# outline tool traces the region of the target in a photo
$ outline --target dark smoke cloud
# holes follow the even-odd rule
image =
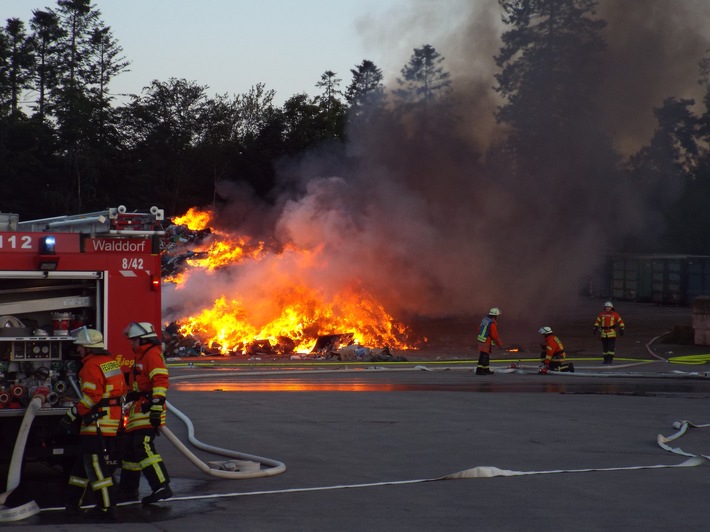
[[[554,172],[526,180],[512,179],[505,160],[491,160],[490,154],[505,134],[492,117],[499,102],[494,91],[495,56],[500,45],[500,12],[496,1],[405,2],[380,24],[372,20],[360,21],[365,36],[383,56],[370,58],[387,73],[393,60],[403,67],[414,49],[430,43],[442,54],[453,78],[459,123],[432,124],[435,135],[413,137],[394,123],[381,122],[352,130],[346,152],[359,158],[312,155],[282,171],[283,182],[298,193],[281,196],[274,210],[248,209],[261,220],[257,224],[242,209],[238,225],[245,224],[307,249],[319,248],[321,258],[309,272],[290,262],[248,266],[244,274],[222,273],[219,290],[249,293],[292,274],[317,284],[329,294],[355,278],[396,317],[461,315],[478,316],[492,306],[501,306],[505,316],[526,317],[525,327],[534,330],[549,310],[571,304],[606,260],[606,256],[624,232],[640,228],[653,218],[628,185],[617,183],[617,176]],[[609,1],[600,6],[600,16],[608,20],[604,95],[600,106],[616,145],[628,147],[647,142],[653,129],[652,108],[668,95],[687,96],[694,87],[708,19],[708,6],[689,0],[657,1]],[[184,289],[194,303],[213,296],[211,289]],[[587,150],[597,149],[590,140]]]
[[[622,1],[609,0],[599,3],[599,16],[607,21],[608,25],[604,33],[609,49],[605,56],[605,88],[602,106],[608,121],[609,130],[613,133],[620,149],[628,154],[647,144],[655,124],[652,108],[660,107],[665,97],[694,98],[699,104],[705,91],[697,82],[699,75],[699,63],[710,46],[710,3],[704,0],[658,0]]]

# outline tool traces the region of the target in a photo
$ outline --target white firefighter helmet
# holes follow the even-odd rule
[[[609,307],[613,309],[614,307],[613,303],[610,301],[606,301],[604,304],[604,308]]]
[[[541,327],[538,332],[543,335],[551,334],[553,333],[552,329],[548,326],[543,326],[545,327]]]
[[[500,309],[498,307],[494,307],[489,310],[489,315],[494,316],[499,316],[501,313]]]
[[[98,330],[81,327],[82,328],[75,329],[71,331],[71,335],[74,339],[74,344],[88,348],[99,348],[103,349],[105,347],[104,340],[102,333]]]
[[[144,338],[156,338],[157,334],[152,324],[148,322],[133,322],[128,325],[124,331],[124,333],[129,339]]]

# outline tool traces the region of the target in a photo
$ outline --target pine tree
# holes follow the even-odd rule
[[[24,23],[19,18],[9,18],[4,32],[7,52],[6,75],[1,77],[6,79],[9,101],[10,115],[15,116],[20,112],[19,103],[24,90],[31,86],[32,71],[34,64],[33,43],[31,38],[27,35]]]
[[[352,79],[345,92],[345,98],[350,106],[351,114],[355,115],[359,115],[365,106],[380,106],[384,97],[383,75],[381,70],[371,60],[363,60],[363,62],[354,69],[351,69]]]
[[[565,151],[575,151],[571,147],[563,145],[579,140],[579,131],[593,129],[596,119],[595,97],[601,78],[595,61],[605,46],[599,32],[606,26],[605,21],[593,18],[597,2],[593,0],[498,0],[504,12],[503,22],[511,27],[502,35],[503,45],[495,61],[502,71],[495,76],[499,85],[495,88],[505,101],[496,114],[498,121],[513,127],[509,147],[516,160],[530,169],[539,167]]]
[[[430,116],[433,107],[437,105],[437,116],[440,121],[444,116],[442,104],[446,103],[452,92],[450,73],[443,68],[444,57],[439,54],[433,46],[427,44],[420,48],[416,48],[407,64],[401,70],[402,78],[397,79],[400,88],[394,91],[398,110],[405,121],[412,120],[414,125],[424,132],[428,132],[430,128]]]
[[[59,25],[59,19],[55,12],[51,10],[44,11],[40,10],[33,10],[33,17],[30,22],[30,26],[33,31],[34,48],[36,56],[35,75],[33,86],[38,95],[34,109],[42,121],[47,113],[46,105],[49,93],[56,88],[58,81],[58,69],[59,63],[58,44],[64,32]]]

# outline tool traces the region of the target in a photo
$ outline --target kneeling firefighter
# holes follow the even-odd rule
[[[544,336],[544,342],[541,346],[542,350],[540,357],[542,362],[539,373],[544,375],[550,371],[561,371],[574,372],[574,367],[573,363],[565,363],[565,358],[566,354],[561,340],[555,335],[549,326],[545,326],[540,328],[538,332]]]
[[[70,332],[80,355],[82,366],[78,374],[81,394],[80,400],[68,410],[61,422],[65,431],[69,434],[79,433],[80,455],[70,471],[66,508],[67,513],[74,515],[79,513],[86,488],[90,487],[97,499],[95,511],[96,516],[116,520],[113,479],[112,475],[118,466],[116,438],[121,421],[122,397],[125,391],[125,381],[120,367],[111,354],[104,349],[103,335],[99,331],[83,327]]]
[[[165,403],[169,379],[160,341],[152,324],[147,322],[133,322],[123,331],[129,340],[135,356],[133,368],[127,376],[129,388],[126,398],[126,402],[132,402],[125,430],[119,496],[120,501],[137,500],[141,474],[145,475],[152,490],[151,494],[142,499],[142,504],[148,504],[172,497],[172,491],[169,484],[169,475],[161,456],[157,453],[154,442],[161,426],[165,424]]]

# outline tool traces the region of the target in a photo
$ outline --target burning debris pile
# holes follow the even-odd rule
[[[404,360],[392,354],[392,349],[405,350],[419,347],[423,340],[413,338],[407,327],[398,323],[356,282],[333,291],[318,284],[325,258],[319,256],[320,250],[302,250],[291,244],[265,243],[209,226],[213,219],[210,212],[191,209],[185,216],[172,219],[174,224],[167,228],[162,244],[162,273],[164,290],[165,316],[171,322],[165,327],[166,357],[237,355],[252,357],[275,356],[337,360]]]

